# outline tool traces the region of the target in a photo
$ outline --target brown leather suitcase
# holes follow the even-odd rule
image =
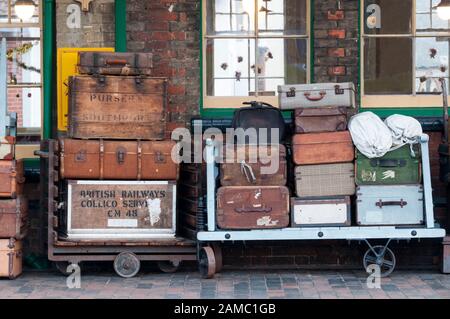
[[[68,136],[74,138],[93,139],[100,138],[129,140],[133,139],[152,140],[161,140],[165,138],[167,94],[167,78],[154,78],[134,76],[127,77],[109,76],[75,76],[69,78],[69,103]]]
[[[325,108],[302,108],[296,109],[294,113],[295,119],[295,133],[308,133],[329,132],[342,131],[347,130],[348,112],[350,108],[344,107],[331,107]]]
[[[178,180],[178,175],[179,165],[173,162],[171,155],[172,148],[176,145],[174,141],[131,141],[79,140],[67,139],[60,139],[60,172],[61,178],[70,179],[104,179],[109,180],[113,179],[126,180]]]
[[[289,189],[284,186],[231,186],[219,188],[217,192],[217,224],[220,229],[263,229],[284,228],[289,225],[290,203],[290,198]]]
[[[349,131],[341,131],[343,132],[321,133],[295,134],[293,138],[293,159],[295,164],[299,165],[338,163],[352,162],[355,157],[355,153],[353,143]]]
[[[17,241],[12,238],[7,239],[0,239],[0,277],[5,277],[10,279],[14,279],[18,277],[22,272],[22,241]]]
[[[129,76],[136,75],[144,75],[149,76],[152,72],[153,62],[153,55],[150,53],[144,53],[94,52],[85,51],[87,52],[79,52],[78,57],[78,72],[82,74],[118,75]]]
[[[15,199],[0,200],[0,238],[9,238],[22,239],[26,235],[28,224],[27,218],[28,214],[28,203],[25,197],[21,196]]]
[[[2,160],[0,163],[0,198],[15,198],[19,195],[23,193],[23,187],[25,180],[24,175],[23,160]]]
[[[244,186],[261,185],[282,186],[286,185],[287,177],[286,152],[286,148],[282,145],[259,146],[255,145],[235,145],[223,147],[224,162],[220,167],[220,180],[222,186]],[[232,161],[232,163],[227,162]]]
[[[0,139],[0,160],[13,160],[15,157],[15,145],[16,141],[15,137],[11,136],[6,136],[1,138]]]

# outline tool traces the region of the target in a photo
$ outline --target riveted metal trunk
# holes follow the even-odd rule
[[[282,186],[286,185],[287,177],[286,150],[284,145],[276,144],[278,145],[266,145],[268,146],[246,145],[227,146],[223,148],[224,162],[220,167],[220,180],[222,186],[244,186],[261,185]]]
[[[289,201],[290,197],[288,188],[283,186],[229,186],[220,188],[217,192],[217,224],[220,229],[260,229],[283,228],[289,226],[289,219],[290,205]]]
[[[60,139],[60,174],[62,178],[69,179],[115,179],[124,180],[128,179],[143,180],[177,180],[178,176],[179,166],[172,160],[171,151],[175,145],[175,141],[117,141]]]
[[[166,123],[167,83],[167,78],[131,77],[105,76],[74,76],[69,79],[69,137],[88,139],[104,138],[109,139],[125,139],[160,140],[164,139]]]
[[[292,227],[304,227],[311,226],[309,227],[332,226],[351,226],[351,221],[350,196],[345,196],[343,197],[325,197],[303,198],[291,198]]]

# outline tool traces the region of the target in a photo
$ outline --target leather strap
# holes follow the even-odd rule
[[[137,143],[137,179],[140,180],[141,180],[142,176],[142,145],[140,140],[138,140]]]
[[[252,167],[243,160],[241,163],[241,172],[246,178],[249,183],[254,184],[256,183],[256,178],[254,173]]]
[[[100,166],[100,180],[103,180],[104,174],[104,143],[103,139],[100,139],[99,144],[99,148]]]
[[[379,201],[375,203],[375,206],[379,207],[380,209],[384,206],[399,206],[402,208],[407,205],[407,202],[402,199],[399,201],[383,201],[381,198]]]

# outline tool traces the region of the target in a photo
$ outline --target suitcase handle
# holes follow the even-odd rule
[[[235,211],[238,213],[249,213],[253,212],[258,213],[269,213],[273,210],[272,209],[270,206],[269,208],[263,207],[259,208],[251,207],[243,207],[241,208],[235,208]]]
[[[374,204],[381,209],[384,206],[399,206],[402,208],[407,205],[407,202],[402,199],[399,201],[383,201],[380,199],[379,201]]]
[[[314,102],[320,101],[326,96],[326,92],[324,91],[320,91],[319,94],[319,96],[310,96],[313,95],[309,92],[305,92],[304,95],[307,100]]]
[[[407,161],[406,160],[388,159],[373,159],[370,161],[370,165],[373,167],[404,167],[407,165]]]
[[[105,65],[127,65],[128,63],[129,62],[125,59],[106,59],[105,61]]]

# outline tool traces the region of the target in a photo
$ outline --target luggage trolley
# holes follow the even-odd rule
[[[199,269],[203,277],[210,278],[221,268],[221,259],[220,242],[245,241],[290,240],[332,240],[365,241],[369,247],[363,258],[363,264],[366,270],[370,265],[380,265],[381,276],[385,277],[392,273],[396,264],[394,252],[388,247],[392,240],[404,240],[434,238],[445,238],[445,230],[435,223],[433,209],[430,165],[429,160],[429,135],[423,134],[420,139],[422,162],[424,194],[424,210],[425,220],[424,225],[407,227],[385,226],[358,226],[336,227],[316,227],[250,230],[221,230],[216,228],[216,176],[218,167],[215,158],[218,149],[212,139],[207,140],[206,146],[207,178],[207,230],[198,232],[197,237],[201,248],[198,255]],[[369,240],[381,240],[386,239],[386,245],[372,245]]]

